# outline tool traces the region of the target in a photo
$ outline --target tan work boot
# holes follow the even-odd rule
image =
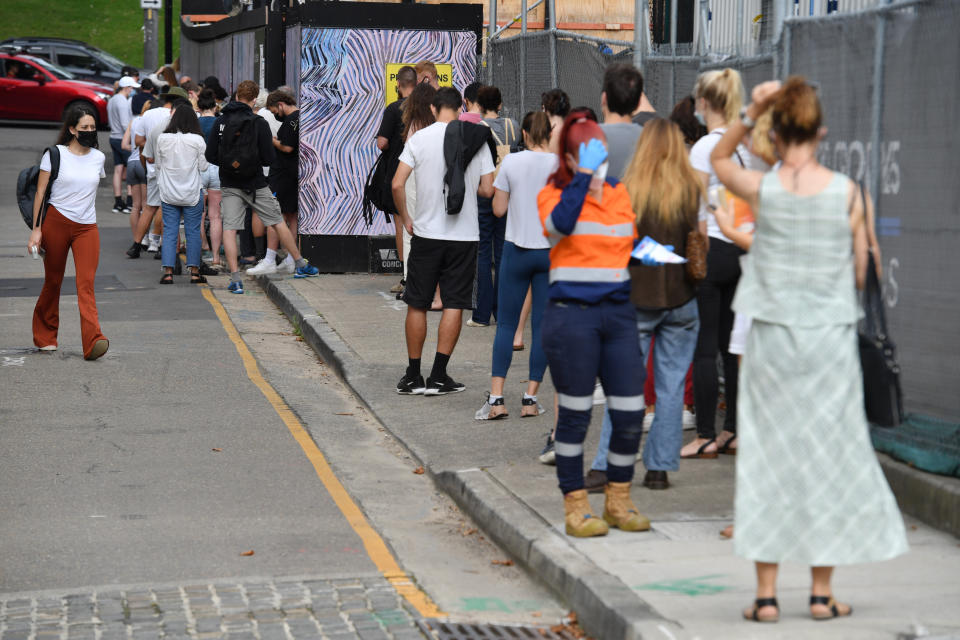
[[[586,490],[581,489],[564,494],[566,533],[575,537],[590,537],[606,535],[610,529],[604,521],[593,514],[588,500]]]
[[[646,531],[650,529],[650,523],[649,519],[640,514],[630,498],[630,483],[608,482],[605,488],[606,497],[603,518],[610,526],[616,527],[624,531]]]

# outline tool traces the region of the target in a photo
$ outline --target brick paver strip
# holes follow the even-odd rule
[[[423,637],[416,625],[417,613],[408,608],[385,578],[366,578],[360,579],[308,579],[184,585],[149,589],[141,587],[125,591],[114,588],[83,593],[66,593],[61,596],[26,597],[21,594],[0,594],[0,640],[171,640],[175,639],[284,640],[346,639],[355,640],[403,640]]]

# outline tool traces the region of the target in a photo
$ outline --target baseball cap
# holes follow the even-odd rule
[[[171,98],[182,98],[189,101],[189,94],[183,88],[179,87],[171,87],[164,93],[159,96],[160,99],[165,101]]]
[[[130,87],[139,88],[141,85],[137,83],[135,79],[129,76],[123,76],[119,81],[119,85],[120,89]]]

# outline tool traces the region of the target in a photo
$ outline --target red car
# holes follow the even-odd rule
[[[45,60],[31,56],[0,53],[0,119],[7,119],[61,122],[67,108],[78,102],[88,104],[98,116],[98,128],[107,126],[107,102],[114,92],[112,87],[96,83],[78,80],[69,72]]]

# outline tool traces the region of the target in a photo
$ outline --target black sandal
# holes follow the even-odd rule
[[[779,621],[779,607],[776,598],[764,598],[755,600],[752,610],[744,610],[743,617],[747,620],[764,623],[774,623]],[[775,607],[777,610],[776,616],[761,618],[758,613],[761,608],[769,606]]]
[[[737,451],[737,447],[732,447],[731,449],[731,444],[735,443],[737,439],[737,435],[735,434],[725,441],[722,445],[718,446],[718,454],[736,455]]]
[[[841,613],[833,596],[818,596],[810,595],[810,606],[819,605],[824,605],[830,608],[830,614],[818,616],[811,614],[814,620],[819,621],[829,620],[838,617],[844,617],[852,614],[853,609],[850,605],[846,605],[849,610],[845,613]]]
[[[160,284],[169,285],[174,283],[172,274],[166,273],[168,274],[164,274],[159,282]]]
[[[202,275],[195,273],[191,275],[190,284],[205,284],[209,281]]]
[[[703,459],[714,459],[718,457],[718,453],[716,451],[712,452],[706,452],[705,449],[716,442],[716,438],[711,438],[698,448],[697,452],[693,455],[681,456],[681,458],[690,459],[698,458]]]

